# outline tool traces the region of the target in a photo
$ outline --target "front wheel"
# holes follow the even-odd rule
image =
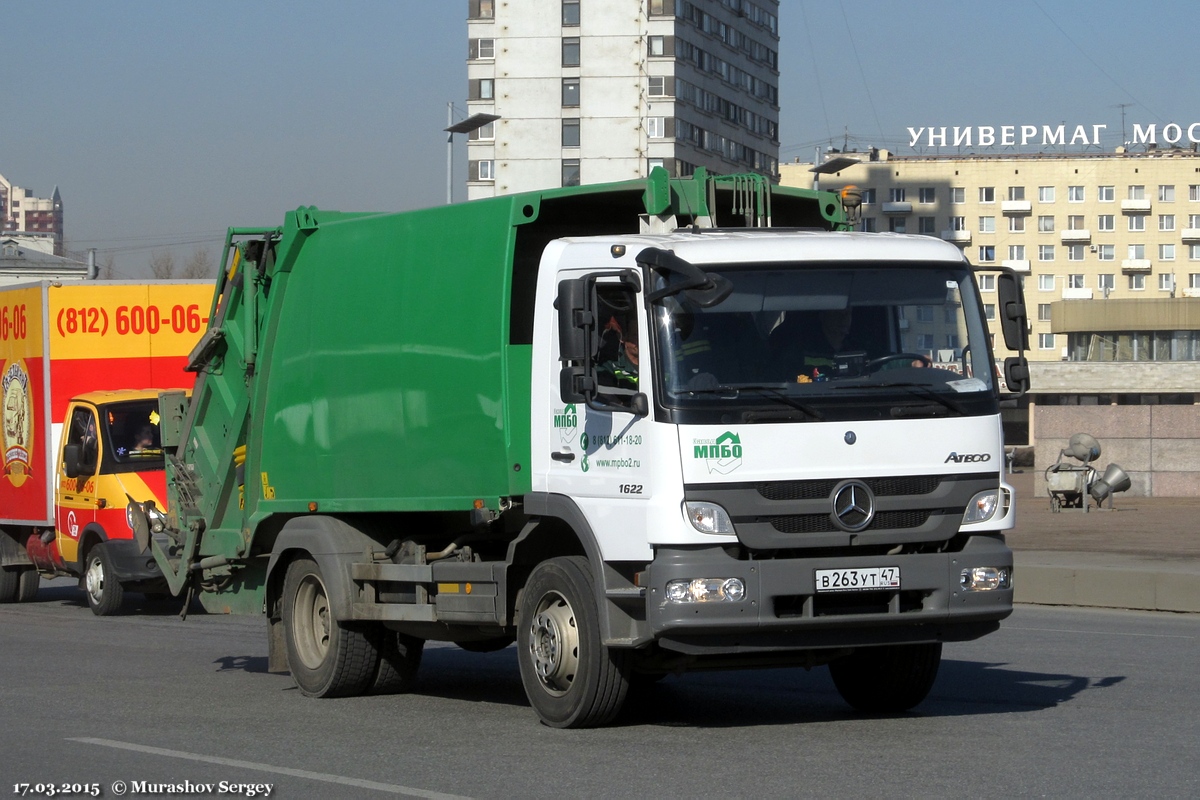
[[[368,631],[348,626],[335,619],[327,589],[319,565],[311,559],[301,558],[288,564],[281,601],[281,615],[284,628],[288,662],[293,678],[303,694],[315,697],[334,697],[360,695],[375,683],[379,665],[379,652],[368,637]]]
[[[593,578],[586,559],[579,557],[560,557],[543,562],[534,569],[522,593],[518,631],[518,659],[525,692],[532,706],[545,725],[558,728],[576,728],[602,725],[611,721],[620,710],[628,691],[629,652],[602,645]]]
[[[829,664],[830,673],[836,687],[844,700],[857,710],[866,713],[897,713],[909,710],[925,699],[932,687],[939,668],[942,648],[941,642],[910,645],[895,645],[862,648]]]
[[[111,555],[106,543],[98,543],[87,553],[83,583],[89,606],[96,616],[113,616],[120,610],[123,600],[124,591],[116,576]]]

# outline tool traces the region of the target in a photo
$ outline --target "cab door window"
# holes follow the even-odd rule
[[[640,376],[639,311],[636,294],[632,287],[622,283],[596,283],[595,290],[596,331],[590,355],[590,372],[596,376],[597,394],[605,396],[605,400],[622,405],[628,404],[629,398],[638,393]]]
[[[72,411],[64,452],[64,461],[74,459],[78,469],[82,475],[90,476],[95,474],[99,458],[99,441],[97,420],[93,410],[83,407],[77,407]]]

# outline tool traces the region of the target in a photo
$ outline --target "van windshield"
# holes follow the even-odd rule
[[[865,419],[920,415],[933,416],[996,413],[994,366],[982,308],[968,264],[830,264],[704,265],[705,271],[718,273],[733,284],[733,292],[720,303],[706,308],[690,302],[685,292],[671,295],[658,302],[655,312],[659,359],[659,390],[664,407],[683,410],[708,410],[727,420],[732,412],[746,422],[790,415],[816,419]]]
[[[107,404],[100,408],[104,431],[106,460],[110,460],[116,471],[142,471],[163,469],[163,451],[160,436],[158,402],[154,399],[141,400]]]

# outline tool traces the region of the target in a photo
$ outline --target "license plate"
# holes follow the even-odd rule
[[[817,592],[846,592],[899,589],[901,584],[899,567],[895,566],[882,567],[841,569],[827,569],[815,570],[815,586]]]

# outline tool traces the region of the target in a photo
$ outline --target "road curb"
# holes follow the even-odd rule
[[[1200,563],[1193,558],[1175,561],[1088,556],[1077,553],[1019,553],[1015,554],[1014,577],[1014,601],[1020,603],[1195,613],[1200,613]],[[1088,559],[1095,563],[1079,563]]]

